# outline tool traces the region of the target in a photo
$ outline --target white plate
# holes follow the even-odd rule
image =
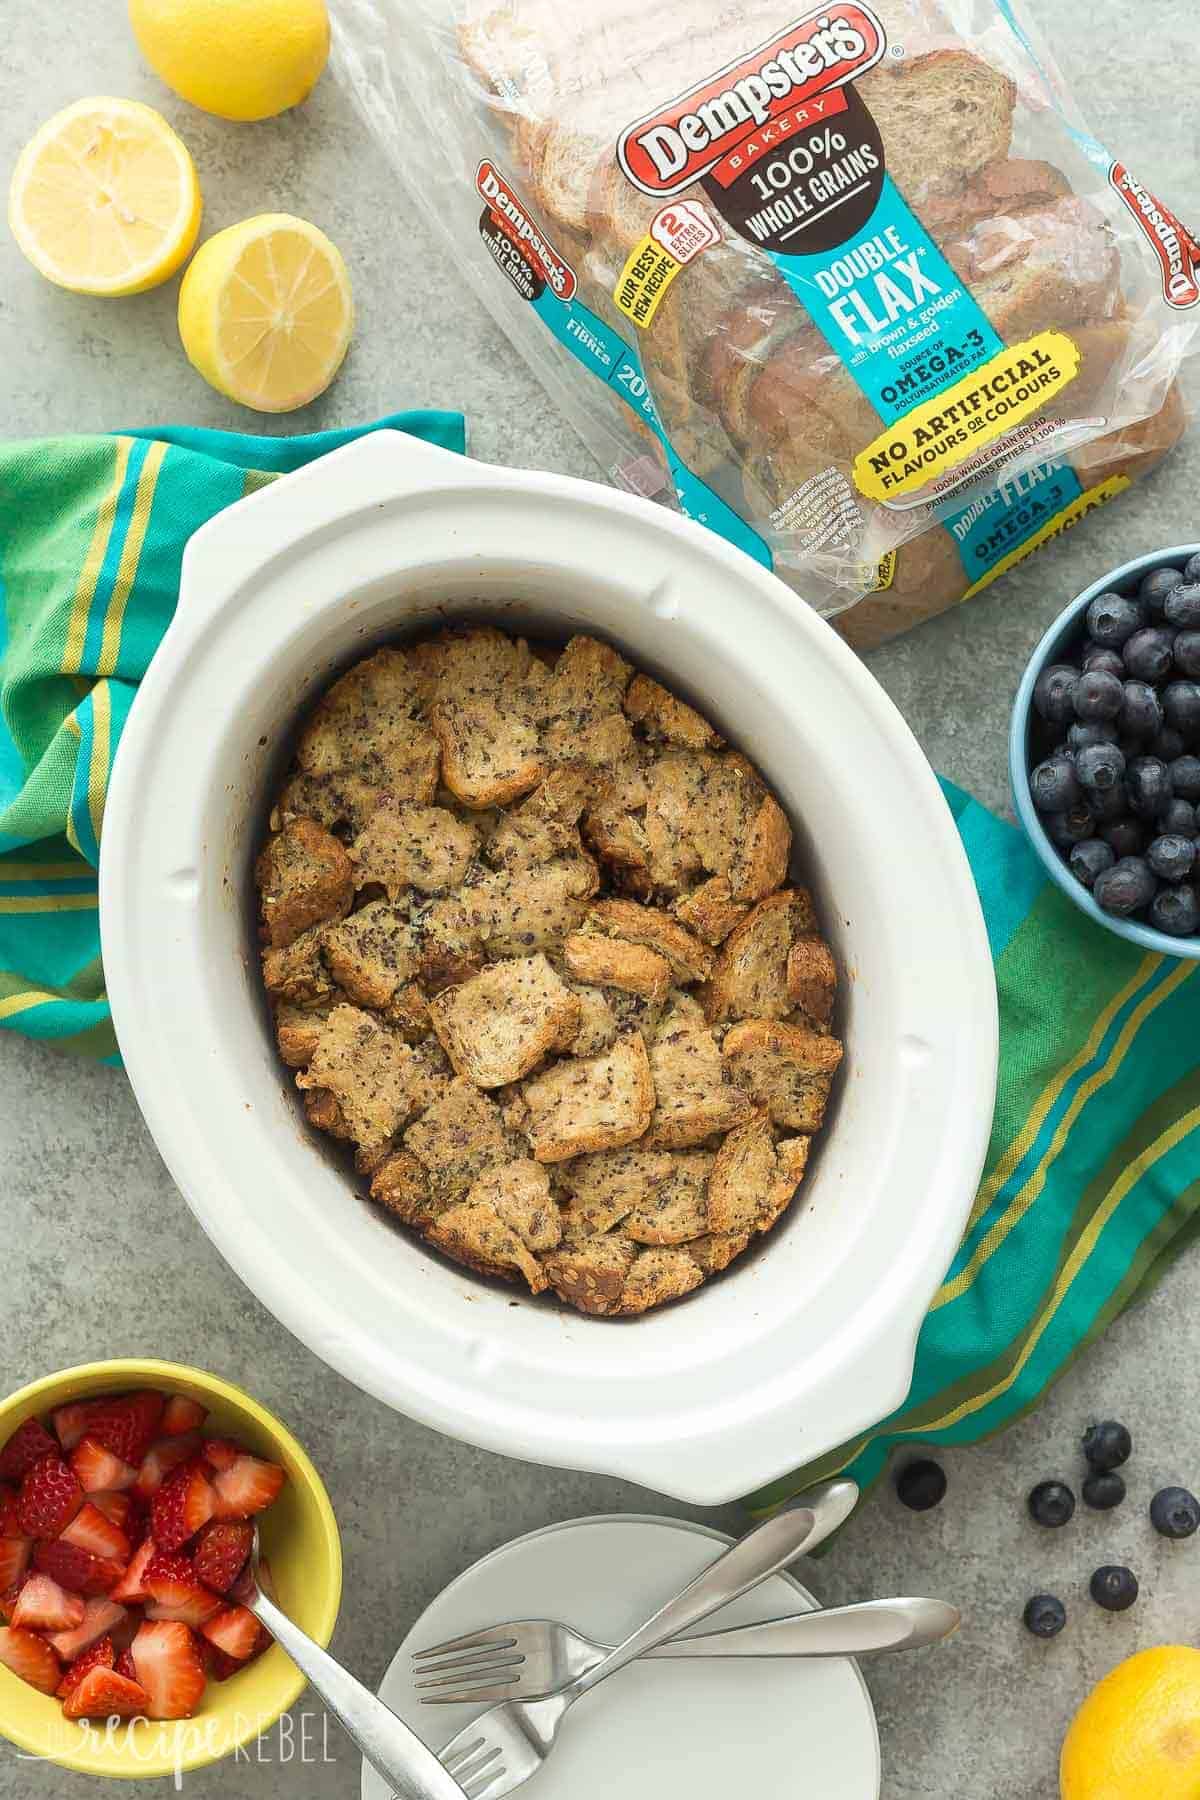
[[[725,1800],[742,1793],[756,1800],[878,1800],[881,1779],[878,1736],[869,1692],[853,1659],[778,1661],[638,1662],[579,1703],[534,1791],[543,1800],[665,1800],[686,1793],[689,1800]],[[423,1706],[410,1680],[410,1651],[498,1622],[525,1617],[560,1617],[600,1641],[617,1642],[711,1561],[728,1536],[687,1522],[623,1515],[570,1522],[521,1537],[481,1560],[445,1589],[413,1626],[383,1680],[380,1696],[436,1750],[483,1708]],[[812,1609],[817,1601],[785,1574],[771,1579],[712,1619],[708,1630]],[[388,1785],[364,1763],[361,1800],[388,1800]]]

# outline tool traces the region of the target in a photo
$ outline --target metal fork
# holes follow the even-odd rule
[[[848,1516],[859,1495],[854,1482],[842,1480],[814,1489],[794,1506],[761,1524],[728,1549],[686,1587],[598,1663],[551,1694],[534,1700],[504,1700],[468,1725],[438,1752],[443,1764],[471,1800],[501,1800],[535,1774],[551,1752],[566,1713],[579,1698],[632,1661],[754,1588],[828,1535]]]
[[[959,1611],[941,1600],[893,1597],[808,1612],[683,1639],[673,1639],[646,1653],[651,1659],[772,1658],[812,1658],[865,1655],[922,1647],[948,1636],[961,1623]],[[506,1698],[543,1696],[596,1667],[612,1649],[558,1622],[534,1619],[505,1623],[414,1653],[414,1684],[426,1705],[485,1703]]]

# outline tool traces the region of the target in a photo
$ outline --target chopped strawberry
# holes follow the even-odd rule
[[[85,1492],[130,1489],[137,1479],[138,1469],[126,1463],[92,1437],[85,1435],[72,1452],[70,1458],[71,1466]]]
[[[129,1648],[142,1621],[139,1610],[124,1611],[122,1618],[115,1623],[110,1634],[112,1639],[114,1650],[119,1656],[120,1652]]]
[[[164,1408],[163,1395],[151,1390],[144,1390],[93,1404],[88,1416],[87,1434],[126,1463],[136,1467],[141,1462],[158,1431]]]
[[[136,1520],[140,1523],[142,1516],[140,1510],[135,1512],[133,1496],[124,1492],[91,1492],[89,1501],[101,1514],[129,1538],[131,1524]]]
[[[210,1588],[219,1593],[227,1592],[233,1585],[245,1564],[250,1552],[254,1528],[245,1521],[213,1522],[205,1527],[198,1540],[193,1559],[197,1575]]]
[[[133,1661],[131,1648],[127,1647],[119,1653],[115,1665],[117,1672],[132,1680],[136,1680],[136,1671]]]
[[[86,1433],[88,1415],[95,1403],[91,1402],[70,1403],[55,1410],[52,1415],[52,1422],[62,1450],[68,1454],[76,1447]]]
[[[201,1698],[205,1685],[205,1672],[196,1643],[189,1628],[181,1622],[160,1621],[143,1624],[133,1642],[132,1656],[138,1680],[146,1690],[149,1700],[148,1713],[151,1718],[170,1719],[190,1716]]]
[[[65,1528],[83,1503],[83,1491],[72,1469],[55,1453],[44,1457],[30,1468],[22,1482],[19,1501],[18,1517],[24,1534],[32,1537],[55,1538]]]
[[[100,1558],[111,1558],[125,1566],[130,1558],[131,1548],[128,1539],[122,1530],[110,1521],[98,1507],[89,1501],[84,1504],[71,1523],[61,1534],[60,1542],[77,1546]]]
[[[214,1478],[215,1516],[221,1519],[245,1519],[265,1509],[277,1498],[285,1479],[285,1472],[282,1467],[242,1453],[229,1468],[218,1473]]]
[[[6,1626],[0,1628],[0,1662],[24,1681],[46,1694],[54,1694],[61,1674],[60,1666],[53,1650],[45,1640],[31,1631]]]
[[[220,1609],[220,1599],[202,1584],[189,1557],[160,1549],[147,1566],[142,1577],[142,1584],[156,1610],[152,1613],[148,1608],[147,1616],[161,1617],[168,1616],[198,1627]]]
[[[187,1433],[175,1437],[158,1439],[150,1448],[140,1465],[134,1491],[141,1497],[148,1500],[161,1486],[166,1478],[174,1469],[194,1455],[200,1443],[199,1433]]]
[[[64,1701],[63,1712],[67,1719],[148,1716],[150,1697],[138,1682],[107,1668],[95,1668],[85,1676],[78,1686]]]
[[[59,1447],[35,1417],[26,1420],[8,1440],[0,1454],[0,1479],[20,1483],[35,1463],[50,1454],[57,1454]]]
[[[152,1534],[160,1549],[168,1551],[178,1549],[212,1518],[216,1504],[214,1492],[198,1459],[179,1467],[154,1495],[151,1508]]]
[[[14,1488],[0,1483],[0,1537],[20,1537],[24,1535],[19,1522],[19,1492]]]
[[[99,1557],[79,1546],[57,1540],[36,1544],[32,1558],[37,1569],[50,1575],[63,1586],[86,1597],[97,1597],[108,1594],[121,1579],[125,1569],[119,1561]]]
[[[201,1639],[201,1652],[207,1672],[213,1678],[219,1681],[225,1681],[232,1675],[240,1672],[246,1663],[230,1656],[206,1639]]]
[[[157,1553],[157,1546],[149,1536],[134,1553],[130,1563],[112,1592],[112,1598],[123,1603],[140,1603],[150,1598],[142,1582],[147,1567]]]
[[[13,1612],[12,1623],[17,1628],[51,1632],[73,1630],[83,1622],[85,1607],[81,1597],[64,1589],[48,1575],[38,1573],[31,1576],[23,1585]]]
[[[86,1600],[83,1622],[75,1629],[54,1634],[49,1641],[62,1660],[68,1664],[93,1643],[106,1634],[115,1636],[126,1616],[125,1609],[106,1598],[97,1597]]]
[[[93,1667],[113,1668],[115,1660],[112,1637],[105,1634],[72,1661],[57,1688],[58,1697],[66,1697]]]
[[[28,1567],[33,1549],[32,1541],[28,1539],[6,1538],[0,1540],[0,1591],[4,1591],[23,1577]]]
[[[11,1623],[12,1615],[21,1591],[29,1575],[23,1575],[0,1593],[0,1621]]]
[[[231,1440],[218,1438],[204,1439],[202,1447],[203,1458],[216,1469],[223,1470],[231,1468],[238,1458],[243,1453],[238,1445]]]
[[[230,1597],[237,1602],[248,1602],[258,1588],[272,1598],[276,1598],[275,1588],[269,1562],[266,1556],[260,1554],[256,1577],[248,1563],[230,1591]]]
[[[167,1402],[159,1428],[162,1436],[173,1436],[197,1430],[202,1426],[207,1416],[207,1409],[198,1402],[183,1395],[175,1394]]]
[[[223,1608],[201,1626],[202,1635],[219,1649],[240,1661],[244,1661],[252,1655],[259,1643],[259,1636],[263,1629],[256,1618],[246,1608],[234,1605]]]

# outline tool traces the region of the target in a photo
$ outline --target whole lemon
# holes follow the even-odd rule
[[[1060,1766],[1061,1800],[1194,1800],[1200,1792],[1200,1650],[1174,1644],[1144,1651],[1127,1659],[1096,1685],[1076,1714],[1064,1741]]]
[[[141,51],[158,76],[181,97],[203,110],[231,120],[252,121],[275,116],[307,98],[327,63],[330,45],[330,26],[325,0],[129,0],[130,20]]]

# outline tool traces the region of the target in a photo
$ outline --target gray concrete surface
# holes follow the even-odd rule
[[[868,1669],[883,1736],[886,1800],[1051,1800],[1060,1733],[1087,1685],[1133,1647],[1197,1637],[1196,1548],[1166,1546],[1149,1531],[1144,1504],[1162,1481],[1200,1482],[1200,1369],[1192,1345],[1198,1265],[1185,1261],[1146,1305],[1120,1322],[1033,1417],[998,1441],[947,1456],[951,1493],[938,1513],[914,1519],[883,1493],[809,1579],[829,1601],[899,1590],[945,1594],[965,1609],[966,1629],[946,1649]],[[166,1175],[120,1073],[76,1064],[0,1035],[0,1163],[5,1197],[0,1392],[74,1360],[132,1351],[200,1362],[245,1383],[300,1431],[328,1480],[345,1538],[347,1581],[336,1649],[364,1678],[375,1682],[415,1614],[468,1560],[541,1523],[605,1509],[680,1509],[612,1481],[537,1469],[465,1448],[392,1414],[325,1369],[277,1326],[214,1253]],[[78,0],[68,9],[0,2],[4,63],[0,172],[47,114],[86,92],[132,95],[161,107],[193,148],[206,192],[206,232],[261,210],[296,210],[330,229],[350,262],[361,315],[356,344],[336,388],[288,429],[345,424],[401,406],[433,403],[466,407],[480,457],[591,475],[590,460],[489,321],[467,299],[451,325],[446,298],[459,284],[329,79],[300,113],[258,127],[232,127],[190,111],[140,66],[116,0]],[[929,625],[871,659],[937,766],[997,807],[1006,806],[1005,723],[1020,666],[1042,626],[1068,597],[1105,568],[1155,545],[1200,537],[1200,439],[1193,438],[1156,479],[962,611]],[[175,339],[175,284],[133,301],[101,303],[71,297],[39,281],[5,237],[0,242],[0,430],[23,435],[166,420],[258,429],[192,374]],[[1157,0],[1135,19],[1121,0],[1030,0],[1096,128],[1185,216],[1200,217],[1194,74],[1199,27],[1191,0]],[[1116,1516],[1083,1518],[1061,1537],[1038,1532],[1023,1516],[1023,1495],[1036,1478],[1076,1469],[1075,1439],[1092,1413],[1124,1415],[1139,1441],[1129,1505]],[[333,1763],[289,1764],[276,1737],[255,1764],[228,1763],[185,1782],[193,1800],[266,1800],[275,1795],[345,1800],[358,1793],[358,1760],[332,1732]],[[1088,1572],[1099,1562],[1124,1560],[1142,1575],[1144,1597],[1127,1617],[1100,1616],[1084,1597]],[[0,1743],[0,1800],[76,1795],[83,1780],[16,1760]],[[1066,1635],[1050,1647],[1033,1644],[1018,1624],[1025,1596],[1046,1585],[1064,1593],[1073,1614]]]

